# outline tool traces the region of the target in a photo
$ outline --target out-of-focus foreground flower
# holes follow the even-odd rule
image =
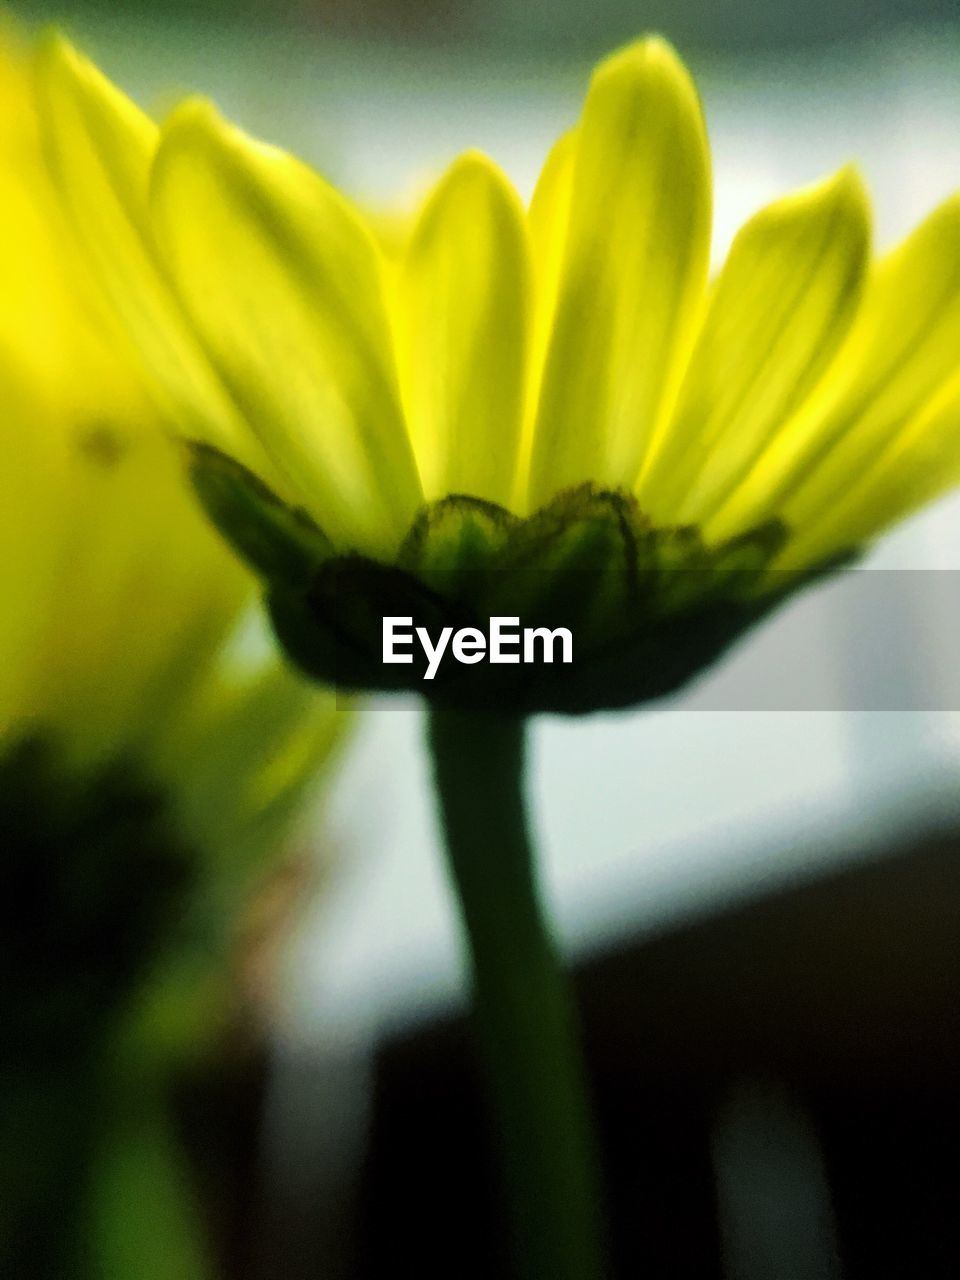
[[[307,166],[224,123],[206,101],[186,101],[158,128],[65,43],[52,39],[41,60],[42,110],[62,191],[87,251],[187,435],[207,442],[261,478],[277,503],[236,467],[211,452],[197,454],[198,484],[214,517],[270,581],[275,622],[289,648],[308,669],[357,685],[398,681],[423,690],[420,669],[370,663],[362,606],[351,614],[342,602],[361,596],[375,610],[484,625],[490,614],[519,614],[530,624],[567,622],[577,638],[577,671],[505,671],[504,706],[577,711],[655,696],[679,685],[788,591],[955,482],[960,468],[960,199],[947,200],[893,253],[871,262],[868,199],[851,169],[764,208],[741,229],[716,280],[708,284],[712,190],[707,139],[695,86],[670,48],[652,38],[612,56],[597,68],[579,122],[550,153],[528,210],[498,168],[479,153],[460,157],[431,192],[401,253],[383,255],[360,212]],[[355,644],[334,652],[329,623],[335,609],[338,634],[355,631]],[[437,680],[429,692],[456,702],[463,691]]]
[[[0,49],[0,818],[0,1014],[0,1129],[0,1270],[19,1275],[86,1275],[78,1258],[56,1255],[72,1231],[76,1200],[100,1194],[87,1182],[98,1159],[116,1185],[120,1219],[103,1210],[100,1274],[127,1274],[117,1248],[170,1248],[170,1275],[194,1276],[170,1219],[173,1182],[164,1178],[169,1142],[145,1098],[170,1064],[206,1047],[230,1017],[243,921],[281,858],[297,853],[312,780],[340,737],[346,720],[331,695],[307,687],[248,624],[254,583],[198,512],[177,455],[131,366],[103,336],[95,296],[60,219],[41,154],[29,69],[11,38]],[[153,1213],[156,1240],[138,1242],[136,1222]],[[88,1221],[82,1245],[96,1255],[96,1228]]]

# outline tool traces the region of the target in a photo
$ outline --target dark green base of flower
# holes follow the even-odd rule
[[[91,1251],[90,1205],[101,1202],[96,1167],[115,1142],[122,1093],[134,1096],[139,1110],[145,1087],[155,1087],[154,1070],[146,1070],[133,1089],[118,1049],[123,1031],[162,956],[177,948],[197,878],[197,859],[175,830],[162,793],[119,761],[85,774],[66,768],[51,743],[39,737],[20,741],[0,759],[0,830],[4,836],[0,869],[0,1134],[0,1274],[39,1280],[99,1278],[109,1272],[79,1259]]]
[[[4,1026],[4,1066],[13,1053],[25,1069],[59,1058],[69,1043],[73,1063],[104,1042],[160,956],[184,926],[185,908],[196,883],[197,859],[175,829],[161,793],[118,761],[84,776],[65,769],[51,745],[40,737],[23,740],[0,759],[0,828],[5,836],[0,871],[0,1001]]]
[[[411,691],[453,708],[578,714],[654,700],[673,693],[717,659],[747,629],[817,574],[769,570],[788,535],[776,521],[712,548],[694,527],[655,528],[629,495],[585,485],[562,493],[527,519],[470,496],[451,495],[426,507],[417,517],[391,565],[358,555],[337,555],[326,536],[302,511],[286,506],[241,466],[206,446],[194,446],[190,455],[193,481],[212,519],[266,582],[267,603],[278,637],[292,660],[313,678],[348,690]],[[411,646],[413,663],[392,665],[383,662],[383,618],[409,618],[435,640],[443,627],[488,630],[490,617],[516,618],[521,628],[568,629],[572,636],[572,663],[561,663],[555,644],[553,662],[463,665],[448,654],[431,681],[425,679],[427,661],[418,643]]]

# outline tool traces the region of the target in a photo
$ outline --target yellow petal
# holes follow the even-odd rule
[[[156,261],[148,223],[148,179],[159,135],[156,125],[63,39],[50,35],[38,50],[37,75],[42,124],[53,171],[78,237],[116,319],[119,334],[136,347],[163,405],[187,432],[230,450],[257,470],[262,470],[262,455],[215,377],[183,318]]]
[[[789,523],[799,540],[844,501],[853,483],[927,411],[956,372],[960,340],[960,195],[941,205],[906,241],[879,264],[866,292],[858,320],[832,368],[797,414],[785,425],[742,486],[718,514],[712,529],[718,535],[776,512]]]
[[[560,488],[588,480],[619,487],[631,487],[668,411],[689,352],[704,285],[709,246],[710,194],[708,149],[700,106],[692,81],[672,51],[661,41],[648,39],[603,62],[595,74],[577,133],[569,227],[561,268],[558,300],[537,415],[531,470],[531,501],[535,506]]]
[[[757,214],[737,235],[717,282],[668,433],[638,492],[641,507],[657,522],[702,523],[742,477],[825,371],[847,332],[860,299],[869,246],[869,206],[861,182],[854,172],[846,169],[828,181],[778,201]]]
[[[559,138],[550,151],[538,179],[527,214],[532,272],[532,307],[530,351],[520,455],[515,487],[515,504],[520,513],[526,513],[530,461],[537,408],[559,290],[562,264],[567,238],[576,151],[576,131],[572,129]]]
[[[345,200],[311,170],[283,152],[256,143],[220,120],[209,105],[192,101],[178,109],[165,127],[152,178],[152,214],[157,237],[168,273],[219,374],[281,472],[304,494],[308,507],[331,538],[362,550],[385,551],[405,532],[421,497],[412,451],[401,414],[386,319],[379,252],[369,232]]]
[[[804,568],[839,551],[865,545],[884,530],[960,482],[960,374],[951,379],[933,399],[865,466],[851,476],[843,494],[826,507],[821,507],[800,529],[784,551],[782,563],[791,568]]]
[[[68,480],[52,514],[46,501],[41,518],[57,530],[56,580],[49,586],[42,632],[36,643],[37,684],[30,698],[35,715],[61,727],[65,745],[78,763],[150,732],[193,687],[251,589],[251,581],[207,527],[185,487],[175,452],[161,434],[135,422],[65,435],[70,451]]]
[[[557,298],[569,223],[573,179],[577,149],[577,131],[572,129],[560,137],[551,149],[540,174],[531,199],[528,215],[533,272],[537,295],[536,304],[539,321],[551,321]]]
[[[510,502],[517,459],[527,342],[528,257],[522,207],[510,183],[490,161],[478,153],[468,153],[453,164],[430,197],[418,221],[403,264],[397,294],[397,354],[403,398],[426,498],[433,499],[452,493],[466,493],[507,506]]]

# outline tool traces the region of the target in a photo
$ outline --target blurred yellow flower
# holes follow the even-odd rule
[[[253,581],[196,511],[177,457],[130,361],[106,339],[93,290],[62,218],[42,159],[28,62],[8,35],[0,49],[0,289],[0,551],[0,761],[27,741],[42,741],[64,776],[92,776],[120,761],[146,785],[161,789],[180,837],[196,852],[241,874],[286,836],[309,780],[338,737],[344,720],[331,695],[306,687],[250,628]]]
[[[162,1249],[171,1275],[200,1277],[203,1249],[189,1175],[168,1111],[168,1095],[179,1072],[218,1046],[220,1035],[237,1015],[248,1018],[251,929],[271,879],[302,852],[312,784],[347,723],[332,694],[311,688],[283,664],[264,632],[256,632],[252,579],[203,519],[184,480],[180,457],[128,351],[106,336],[102,301],[62,217],[42,154],[30,68],[13,36],[0,31],[0,610],[0,1013],[4,1029],[0,1069],[0,1127],[7,1136],[0,1164],[0,1270],[5,1274],[126,1274]]]
[[[354,553],[409,570],[436,587],[428,568],[454,568],[466,542],[486,541],[484,565],[553,568],[564,554],[550,530],[605,525],[626,528],[628,569],[643,588],[609,610],[649,636],[657,620],[719,592],[772,600],[784,590],[778,569],[808,571],[867,541],[958,480],[960,468],[960,197],[946,201],[894,251],[872,262],[868,199],[853,169],[762,208],[740,231],[715,281],[708,282],[712,182],[707,139],[696,87],[672,50],[658,38],[637,42],[598,65],[578,123],[552,149],[528,209],[493,162],[473,151],[457,159],[429,194],[402,250],[385,254],[362,213],[318,175],[289,155],[248,138],[201,99],[184,102],[158,127],[61,39],[50,39],[39,62],[42,113],[59,186],[85,249],[185,434],[213,445],[261,478],[281,501],[309,512],[334,557]],[[240,546],[250,543],[221,505],[217,517]],[[676,638],[663,634],[645,656],[655,666]],[[665,587],[663,570],[693,570]],[[718,648],[731,637],[718,623]]]

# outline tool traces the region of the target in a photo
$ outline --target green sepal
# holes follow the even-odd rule
[[[194,451],[194,481],[211,516],[246,559],[267,579],[267,603],[276,634],[291,660],[314,679],[348,690],[417,692],[436,704],[467,708],[502,707],[518,713],[545,711],[574,714],[632,705],[670,695],[715,662],[740,635],[790,595],[829,570],[833,563],[802,572],[772,569],[787,542],[788,530],[779,522],[767,522],[725,543],[709,546],[695,526],[655,527],[630,494],[584,485],[565,491],[526,519],[469,495],[450,495],[421,509],[390,564],[359,555],[336,555],[324,533],[301,511],[288,507],[239,465],[205,446]],[[447,653],[432,681],[424,680],[428,660],[415,640],[410,665],[383,663],[383,618],[411,618],[410,628],[424,627],[434,642],[443,627],[474,627],[487,634],[491,616],[517,618],[519,627],[567,628],[575,639],[573,664],[463,665]]]
[[[423,508],[416,518],[398,552],[396,564],[450,599],[473,600],[484,591],[490,570],[496,566],[517,530],[524,522],[499,505],[466,495],[450,495]]]
[[[269,581],[304,582],[320,565],[334,554],[330,540],[302,508],[285,504],[257,477],[239,463],[210,445],[190,441],[187,445],[188,473],[195,491],[208,516],[252,570]]]
[[[400,691],[421,686],[426,665],[421,649],[412,648],[413,665],[385,665],[382,661],[382,621],[385,616],[411,617],[413,626],[426,627],[432,636],[444,626],[460,627],[474,624],[463,606],[438,594],[409,572],[360,556],[342,556],[321,565],[306,589],[275,581],[267,591],[267,606],[277,638],[291,660],[310,677],[346,690]]]
[[[488,614],[520,617],[525,625],[571,628],[576,640],[577,652],[585,654],[616,633],[635,594],[636,546],[647,524],[632,500],[624,495],[583,486],[560,495],[519,525],[499,558],[486,605]]]

